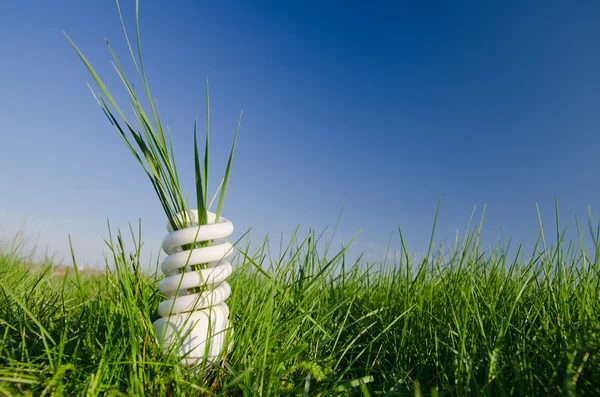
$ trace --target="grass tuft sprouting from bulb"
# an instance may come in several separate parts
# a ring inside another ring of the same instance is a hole
[[[189,214],[190,208],[181,189],[181,185],[177,171],[170,133],[162,124],[157,104],[153,101],[145,71],[142,55],[139,22],[139,1],[136,0],[135,13],[135,24],[136,50],[133,49],[123,18],[118,0],[117,6],[125,39],[143,94],[143,99],[139,97],[134,88],[134,84],[127,77],[115,53],[107,39],[106,43],[113,60],[113,66],[125,89],[129,96],[131,108],[135,118],[135,124],[128,119],[88,60],[66,33],[65,35],[86,67],[101,92],[96,93],[90,85],[90,90],[110,122],[145,172],[153,187],[170,225],[175,230],[192,226],[191,217],[177,214]],[[208,196],[210,113],[210,99],[207,79],[206,88],[206,135],[203,161],[201,161],[197,137],[197,124],[195,120],[193,130],[196,206],[198,213],[197,225],[207,224]],[[242,114],[239,119],[224,176],[214,197],[220,192],[216,213],[216,223],[220,218],[229,180]],[[206,246],[211,242],[203,242],[181,247],[185,250]],[[192,266],[192,270],[202,269],[206,264]],[[150,115],[144,109],[144,105],[150,109]]]

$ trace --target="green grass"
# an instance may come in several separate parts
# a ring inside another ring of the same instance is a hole
[[[198,215],[196,221],[190,212],[193,208],[190,204],[186,193],[182,191],[169,128],[162,123],[157,101],[153,100],[145,71],[142,53],[139,18],[139,0],[135,1],[135,40],[132,46],[118,0],[116,4],[125,40],[137,78],[137,83],[143,88],[141,96],[135,89],[135,81],[127,77],[116,54],[106,38],[105,42],[112,57],[112,64],[127,94],[135,122],[130,121],[92,65],[70,37],[65,32],[65,36],[88,71],[99,92],[95,92],[93,86],[87,84],[108,120],[144,171],[153,187],[171,228],[177,230],[196,225],[206,225],[208,221],[207,213],[218,194],[219,198],[215,214],[215,223],[219,222],[228,186],[242,115],[240,115],[224,175],[210,203],[208,193],[210,126],[210,99],[207,78],[206,87],[206,131],[204,149],[204,156],[201,162],[197,133],[197,119],[193,125],[193,146],[194,158],[196,209]],[[210,246],[211,241],[195,241],[190,244],[182,246],[183,251]],[[196,271],[208,267],[206,263],[188,263],[187,271]],[[199,293],[205,291],[205,285],[189,289],[190,292]]]
[[[140,235],[130,253],[117,237],[106,263],[113,270],[98,278],[76,274],[54,278],[48,265],[32,273],[24,264],[18,249],[6,250],[0,258],[0,395],[343,395],[600,395],[600,278],[600,245],[595,234],[595,244],[590,250],[580,241],[566,243],[559,227],[552,246],[541,232],[534,252],[507,258],[504,247],[482,250],[478,226],[446,250],[432,249],[426,260],[413,261],[402,243],[400,261],[384,266],[350,261],[343,251],[331,256],[314,232],[302,239],[295,237],[279,256],[272,256],[268,240],[254,253],[239,242],[236,271],[229,279],[234,294],[228,299],[234,330],[234,346],[212,369],[202,372],[177,365],[178,358],[162,354],[155,341],[152,323],[157,317],[159,275],[140,271],[149,266],[139,262]]]

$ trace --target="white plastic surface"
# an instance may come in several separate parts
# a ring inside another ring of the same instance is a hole
[[[185,365],[192,365],[202,362],[207,352],[207,362],[212,363],[221,353],[225,344],[225,338],[229,330],[228,325],[229,308],[224,302],[210,308],[187,313],[173,315],[156,320],[153,325],[157,336],[163,339],[163,350],[175,349],[182,359],[181,363]],[[207,351],[207,340],[211,340]]]
[[[163,241],[162,248],[168,255],[161,264],[161,269],[167,276],[159,285],[160,292],[169,298],[159,304],[158,313],[162,318],[153,322],[155,332],[164,351],[176,349],[184,365],[194,365],[208,353],[207,359],[211,362],[222,352],[229,326],[228,317],[230,308],[223,302],[230,296],[231,290],[225,279],[232,273],[232,265],[224,259],[233,253],[233,245],[223,240],[233,232],[233,224],[223,217],[215,224],[215,213],[207,212],[208,225],[197,226],[198,213],[195,209],[186,214],[177,215],[192,222],[193,226],[175,231],[167,224],[168,234]],[[210,246],[189,250],[182,250],[182,246],[195,243],[208,241]],[[196,271],[189,268],[201,264],[208,264],[208,268]],[[190,290],[200,286],[201,293],[195,293]],[[209,349],[206,353],[206,342],[210,342]]]

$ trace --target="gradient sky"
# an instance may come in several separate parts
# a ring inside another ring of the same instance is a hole
[[[343,209],[335,243],[348,242],[359,229],[363,230],[350,253],[354,256],[366,249],[371,259],[383,259],[389,239],[398,250],[397,225],[401,224],[409,250],[419,254],[426,250],[438,200],[442,197],[436,242],[464,232],[472,209],[488,205],[484,233],[489,244],[511,236],[516,243],[534,244],[539,229],[535,205],[539,203],[550,237],[555,235],[552,228],[555,196],[560,199],[561,221],[574,231],[576,215],[586,226],[588,205],[598,220],[600,121],[600,1],[330,2],[257,2],[140,1],[142,45],[149,82],[165,123],[171,126],[181,178],[191,193],[193,184],[192,127],[195,116],[203,121],[205,80],[208,75],[211,90],[212,146],[211,191],[222,174],[240,110],[244,113],[224,215],[236,225],[235,238],[252,227],[252,240],[259,243],[267,232],[277,242],[282,234],[288,238],[299,224],[300,234],[333,226]],[[101,263],[104,238],[108,236],[106,220],[123,229],[141,217],[147,249],[159,249],[166,221],[149,182],[98,107],[85,84],[92,80],[61,32],[68,32],[124,106],[126,98],[112,68],[104,37],[113,45],[122,63],[130,65],[115,4],[109,1],[0,1],[0,167],[3,176],[0,188],[0,238],[6,245],[19,229],[41,251],[55,252],[60,262],[70,263],[67,237],[70,232],[78,260],[91,266]],[[134,1],[121,1],[127,26],[133,28]]]

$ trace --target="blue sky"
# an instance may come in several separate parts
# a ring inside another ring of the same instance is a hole
[[[152,94],[158,100],[163,121],[171,127],[182,180],[191,193],[193,184],[192,127],[195,116],[203,120],[205,79],[210,81],[212,130],[212,190],[222,174],[240,110],[244,115],[224,215],[234,222],[237,237],[252,227],[252,241],[261,241],[264,235],[289,237],[299,224],[302,236],[310,229],[332,228],[343,208],[335,244],[346,242],[363,229],[350,255],[366,250],[373,259],[383,258],[389,239],[398,250],[397,225],[401,224],[410,251],[425,252],[438,200],[442,197],[437,242],[464,232],[472,209],[488,205],[484,233],[489,244],[504,236],[531,246],[538,234],[537,203],[548,228],[552,230],[555,196],[560,199],[561,219],[573,232],[575,215],[586,225],[588,205],[598,217],[600,190],[597,155],[600,142],[600,3],[595,1],[565,2],[356,2],[296,2],[174,2],[142,1],[140,15],[144,58]],[[0,236],[6,243],[19,229],[43,251],[46,246],[64,263],[70,263],[67,237],[70,232],[79,261],[93,265],[101,262],[107,217],[116,228],[142,218],[146,247],[156,251],[164,234],[165,220],[151,186],[96,104],[85,83],[92,80],[63,35],[65,30],[83,51],[121,103],[125,101],[103,40],[106,36],[124,64],[128,59],[115,4],[109,1],[62,1],[3,2],[0,6],[0,65],[1,153]],[[133,1],[121,2],[127,26],[133,28]]]

